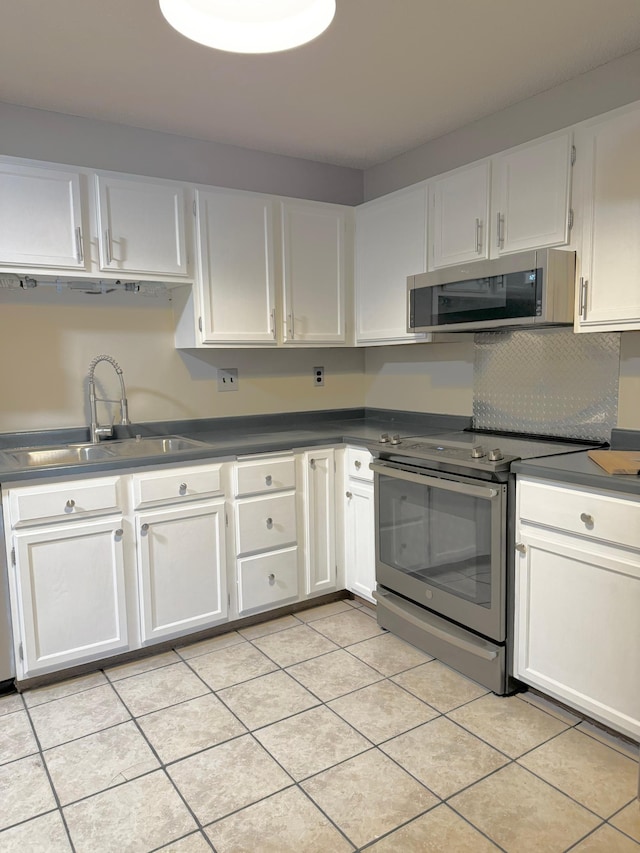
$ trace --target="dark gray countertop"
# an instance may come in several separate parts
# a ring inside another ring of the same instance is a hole
[[[0,452],[0,483],[47,478],[72,477],[174,463],[186,464],[203,460],[223,461],[251,454],[287,451],[320,445],[349,443],[367,446],[376,444],[382,432],[407,436],[432,434],[451,429],[463,429],[471,424],[468,417],[372,409],[350,409],[346,410],[294,413],[289,414],[149,423],[116,428],[116,437],[162,435],[178,435],[204,442],[208,446],[183,452],[158,456],[133,457],[81,464],[21,468],[6,457],[4,463]],[[6,434],[0,436],[0,451],[10,448],[44,446],[88,440],[88,433],[82,429]]]
[[[616,475],[608,473],[588,457],[587,451],[567,454],[545,458],[516,462],[512,464],[512,469],[516,474],[547,479],[574,485],[610,490],[640,496],[640,477],[636,475]]]

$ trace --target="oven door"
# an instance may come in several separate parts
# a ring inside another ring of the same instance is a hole
[[[376,579],[378,584],[469,629],[498,642],[505,641],[506,634],[506,485],[476,481],[453,475],[440,476],[435,472],[378,461],[371,466],[375,474],[376,558]]]

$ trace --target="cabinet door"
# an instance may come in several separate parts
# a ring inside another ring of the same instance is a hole
[[[33,167],[0,161],[0,263],[5,265],[83,270],[86,268],[84,252],[82,221],[80,175],[70,170]]]
[[[375,517],[373,484],[359,482],[349,479],[347,483],[345,511],[345,572],[347,589],[369,601],[373,601],[372,593],[376,588],[375,571]]]
[[[496,157],[493,166],[494,191],[492,202],[492,214],[495,226],[491,250],[492,256],[538,248],[564,245],[568,242],[571,163],[571,133],[567,132],[512,149]]]
[[[429,268],[432,269],[487,258],[488,254],[490,164],[488,160],[446,174],[431,180],[428,185],[429,198],[430,248]]]
[[[525,551],[516,557],[515,676],[636,740],[640,735],[640,636],[640,553],[522,525],[518,538]]]
[[[361,206],[355,210],[356,230],[355,240],[356,248],[356,343],[396,342],[403,343],[428,339],[426,335],[418,335],[407,332],[407,276],[426,271],[427,256],[426,185],[422,184]]]
[[[184,192],[180,185],[148,181],[138,178],[125,179],[113,176],[96,175],[96,188],[98,203],[97,213],[100,255],[100,268],[105,271],[181,277],[188,273],[185,235]]]
[[[202,340],[206,343],[276,344],[276,319],[273,250],[273,201],[267,196],[203,189],[196,191],[198,280],[201,297],[202,321]]]
[[[128,647],[124,571],[122,516],[102,520],[86,521],[34,529],[13,535],[16,561],[15,579],[19,618],[18,633],[22,640],[22,662],[18,651],[16,658],[19,677],[24,678],[125,651]]]
[[[177,636],[226,620],[228,609],[224,549],[224,499],[137,513],[136,518],[136,532],[138,551],[138,579],[140,599],[142,643],[149,643],[164,638]]]
[[[335,589],[337,572],[335,534],[335,451],[331,449],[320,449],[301,454],[303,493],[304,554],[306,594],[311,595]]]
[[[576,313],[576,331],[596,331],[640,329],[640,109],[635,109],[584,129],[576,134],[576,146],[579,153],[576,163],[576,181],[580,186],[583,221],[582,246],[578,254],[582,287],[578,287]]]
[[[282,205],[283,321],[283,339],[286,344],[339,344],[346,342],[345,307],[345,239],[347,223],[347,211],[341,206],[309,202],[294,202],[284,201]]]

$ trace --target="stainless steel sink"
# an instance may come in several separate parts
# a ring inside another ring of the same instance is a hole
[[[56,465],[83,464],[100,461],[105,461],[113,458],[106,447],[98,445],[64,445],[66,446],[45,447],[5,451],[5,455],[17,463],[19,467],[32,468],[51,466]]]
[[[151,436],[107,441],[97,444],[90,443],[6,450],[2,452],[3,457],[23,468],[35,468],[55,466],[85,464],[114,461],[118,459],[132,459],[151,456],[160,456],[207,448],[207,443],[178,436],[155,437]]]
[[[178,436],[164,436],[162,437],[139,437],[109,441],[102,446],[110,452],[112,457],[127,458],[170,454],[205,448],[207,443]]]

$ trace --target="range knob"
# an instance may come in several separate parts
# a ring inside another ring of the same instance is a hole
[[[504,459],[504,456],[502,452],[499,448],[495,448],[490,451],[488,457],[490,461],[495,462]]]
[[[486,455],[484,448],[480,445],[479,445],[472,448],[471,453],[471,458],[477,459],[482,458]]]
[[[396,434],[392,436],[390,440],[390,444],[394,445],[398,445],[402,442],[401,441],[399,434]]]
[[[385,433],[382,433],[380,437],[379,442],[384,444],[385,443],[389,443],[390,439],[389,434]]]

